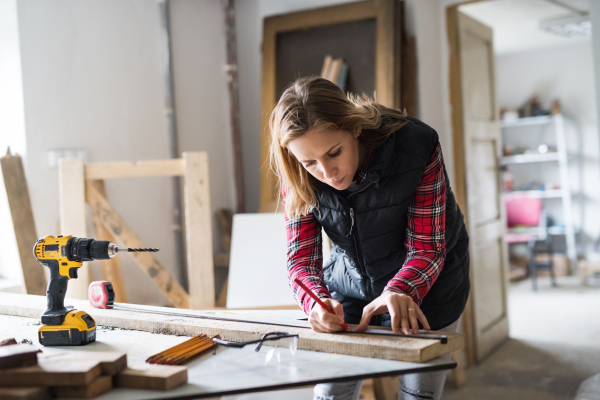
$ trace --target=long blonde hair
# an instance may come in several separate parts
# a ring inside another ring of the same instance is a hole
[[[323,132],[329,130],[342,130],[350,132],[360,129],[361,133],[358,139],[361,146],[368,150],[377,148],[394,132],[407,122],[406,113],[383,106],[364,94],[360,97],[350,94],[346,96],[340,88],[328,80],[317,77],[305,77],[297,80],[285,90],[270,117],[269,125],[270,131],[270,155],[271,165],[281,185],[285,188],[286,212],[291,219],[310,213],[312,207],[318,208],[316,197],[316,180],[295,157],[288,148],[289,143],[309,131]]]

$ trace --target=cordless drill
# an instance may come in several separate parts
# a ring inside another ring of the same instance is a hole
[[[70,236],[47,236],[36,241],[33,251],[38,262],[50,269],[50,279],[47,290],[47,308],[41,317],[42,325],[38,331],[39,343],[46,346],[61,345],[85,345],[96,340],[96,324],[93,318],[83,311],[76,310],[71,306],[64,307],[64,300],[69,279],[77,279],[77,272],[84,262],[96,260],[106,260],[112,258],[120,252],[148,251],[155,252],[159,249],[142,249],[120,248],[115,244],[108,241],[85,238],[78,238]]]

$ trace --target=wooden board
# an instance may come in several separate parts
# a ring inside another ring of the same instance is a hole
[[[125,247],[138,248],[143,248],[147,247],[128,225],[102,194],[98,190],[89,180],[86,184],[86,198],[91,209],[92,215],[100,220],[106,229],[114,235],[117,239],[117,244]],[[175,307],[182,308],[189,308],[189,297],[187,293],[156,258],[152,253],[142,252],[138,253],[129,253],[140,267],[144,270],[172,303]],[[212,251],[211,253],[211,263],[212,261]]]
[[[34,259],[31,255],[32,248],[37,238],[35,223],[21,157],[7,153],[7,155],[0,158],[1,175],[3,179],[6,190],[8,203],[10,209],[21,266],[23,274],[23,281],[25,288],[27,294],[44,295],[46,291],[46,287],[47,283],[43,266]]]
[[[59,355],[38,356],[38,365],[29,367],[0,370],[0,387],[15,386],[43,386],[47,387],[62,386],[83,386],[89,384],[101,375],[102,368],[98,360],[81,358],[79,355],[65,354]]]
[[[83,238],[87,237],[86,226],[85,192],[84,183],[84,167],[82,158],[61,158],[59,161],[59,201],[61,228],[60,234]],[[78,278],[70,280],[67,291],[67,297],[81,299],[87,299],[87,292],[91,279],[89,263],[84,263],[78,270]]]
[[[51,398],[49,389],[44,387],[22,388],[0,388],[0,399],[5,400],[48,400]]]
[[[214,276],[212,229],[209,183],[208,160],[207,153],[203,152],[183,153],[183,158],[185,171],[184,180],[184,193],[187,265],[190,309],[213,308],[215,303]]]
[[[134,368],[127,368],[115,377],[115,386],[120,387],[137,389],[158,390],[170,390],[186,383],[188,379],[188,368],[184,366],[150,365],[141,365]]]
[[[16,368],[37,365],[37,357],[38,349],[32,345],[22,344],[13,344],[13,345],[0,346],[0,370],[11,368]]]
[[[110,310],[96,309],[90,306],[88,302],[69,299],[68,303],[90,314],[98,324],[158,333],[194,336],[201,333],[211,336],[219,334],[224,340],[245,341],[260,339],[263,335],[269,332],[285,330],[299,335],[298,349],[402,361],[424,362],[464,347],[464,335],[456,333],[447,333],[448,343],[443,345],[437,340],[406,338],[400,336],[379,336],[357,333],[344,333],[332,334],[320,333],[307,329],[273,325],[214,320],[128,311],[114,309]],[[37,318],[45,309],[46,298],[40,296],[0,293],[0,314],[14,315]],[[167,311],[168,308],[156,307]]]
[[[135,164],[129,161],[104,163],[89,163],[85,165],[84,172],[85,179],[92,180],[101,180],[114,178],[137,177],[164,176],[180,176],[184,174],[183,164],[181,159],[170,159],[168,160],[145,160],[139,161]]]
[[[52,389],[53,393],[58,397],[65,398],[80,398],[89,399],[94,398],[109,391],[113,388],[113,376],[100,376],[87,386],[71,386],[57,387]]]

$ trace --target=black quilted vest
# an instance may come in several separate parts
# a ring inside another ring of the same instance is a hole
[[[409,122],[393,134],[375,151],[364,182],[357,191],[348,194],[320,182],[316,182],[318,206],[313,212],[333,243],[330,259],[324,263],[325,280],[332,297],[343,304],[346,322],[359,323],[363,307],[381,294],[385,286],[401,268],[406,258],[405,240],[408,208],[428,162],[439,142],[438,134],[433,129],[417,119],[409,118]],[[462,314],[469,292],[469,266],[468,237],[461,212],[456,202],[444,168],[446,179],[446,256],[443,268],[438,278],[424,298],[421,307],[432,329],[440,329],[454,322]],[[389,313],[372,319],[371,324],[389,325]]]

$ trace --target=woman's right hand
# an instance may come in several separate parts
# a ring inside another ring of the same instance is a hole
[[[334,311],[335,315],[327,311],[316,302],[309,314],[308,321],[315,332],[329,333],[343,331],[344,315],[342,304],[330,298],[321,298],[320,300]]]

